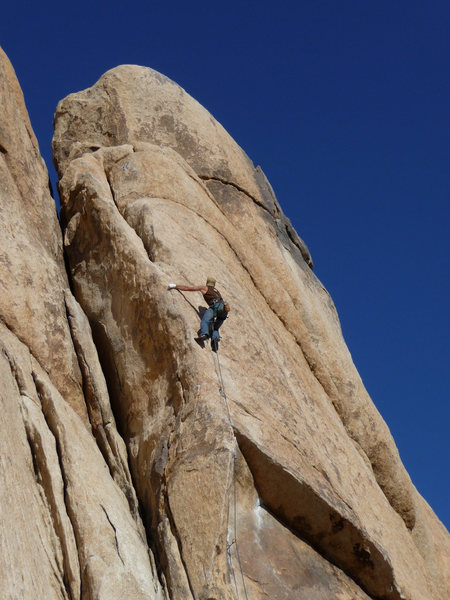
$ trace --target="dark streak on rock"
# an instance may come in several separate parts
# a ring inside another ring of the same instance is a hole
[[[259,207],[263,210],[263,215],[268,224],[274,229],[280,242],[293,256],[300,268],[305,268],[306,264],[312,271],[313,267],[313,261],[306,245],[297,234],[290,221],[283,213],[279,206],[268,181],[266,185],[270,187],[270,194],[261,189],[263,201],[259,200],[237,184],[216,176],[210,176],[198,175],[202,181],[219,183],[224,186],[229,186],[238,192],[243,194]],[[214,193],[213,188],[208,191],[210,191],[219,203],[226,201],[221,194]]]
[[[77,548],[78,556],[80,556],[79,541],[77,535],[77,530],[75,524],[75,520],[70,507],[68,492],[68,483],[65,471],[60,440],[58,434],[58,429],[52,421],[51,415],[51,411],[48,412],[46,395],[48,393],[35,371],[32,371],[32,376],[35,386],[37,394],[41,401],[42,413],[48,428],[54,438],[57,457],[63,485],[63,490],[64,502],[66,509],[66,513],[71,524],[74,535],[74,540]],[[72,597],[68,583],[66,579],[68,575],[66,568],[63,579],[70,598]],[[80,572],[80,597],[82,597],[83,589],[83,579]],[[67,565],[69,564],[68,557],[64,557]]]
[[[198,175],[201,180],[206,181],[216,181],[224,185],[228,185],[234,188],[245,195],[261,208],[267,212],[272,216],[274,216],[270,211],[264,204],[249,193],[246,190],[235,183],[226,180],[215,176],[210,176]]]
[[[100,506],[102,509],[105,515],[108,522],[112,528],[114,532],[115,540],[116,547],[118,555],[123,565],[124,564],[125,564],[121,555],[117,535],[117,530],[115,526],[112,522],[105,508],[101,503]]]

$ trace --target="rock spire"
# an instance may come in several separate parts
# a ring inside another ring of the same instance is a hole
[[[1,422],[4,445],[0,461],[1,561],[7,598],[201,600],[290,599],[306,598],[444,600],[449,596],[449,535],[411,483],[389,431],[364,388],[344,341],[333,301],[315,275],[309,251],[286,218],[267,179],[212,116],[177,84],[149,68],[125,65],[106,72],[94,86],[63,99],[56,109],[53,148],[61,201],[61,234],[43,165],[14,73],[4,53],[0,55],[0,148],[2,231],[0,247],[0,366],[3,384]],[[202,296],[167,289],[168,283],[201,284],[209,274],[233,309],[221,330],[222,339],[218,356],[194,341],[202,308]]]

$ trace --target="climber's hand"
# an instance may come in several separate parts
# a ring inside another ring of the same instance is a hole
[[[177,287],[176,284],[172,283],[169,283],[168,288],[168,290],[173,289],[175,289]]]

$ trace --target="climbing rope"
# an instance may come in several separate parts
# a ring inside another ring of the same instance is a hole
[[[217,358],[219,378],[221,387],[220,388],[220,395],[224,398],[226,407],[228,420],[231,427],[234,433],[234,425],[232,421],[231,416],[229,409],[228,400],[225,391],[223,380],[222,373],[219,356],[218,345],[216,345],[215,354]]]
[[[234,539],[231,544],[227,544],[227,552],[230,561],[232,574],[234,581],[238,598],[239,598],[239,594],[231,556],[231,548],[234,543],[235,546],[237,559],[241,575],[243,589],[246,600],[248,600],[248,598],[239,551],[237,533],[237,491],[236,487],[237,473],[237,443],[235,440],[235,449],[233,459],[233,496],[234,514],[233,519],[234,535]],[[218,369],[220,384],[220,394],[224,399],[229,423],[234,435],[234,427],[229,409],[229,405],[224,386],[218,348],[218,344],[216,344],[215,352],[217,359]]]

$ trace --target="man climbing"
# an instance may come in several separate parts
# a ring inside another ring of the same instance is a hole
[[[213,344],[213,348],[217,348],[217,344],[220,339],[218,330],[228,316],[229,306],[222,298],[221,294],[215,287],[216,282],[214,278],[208,277],[205,285],[201,286],[186,286],[170,283],[167,289],[176,289],[180,291],[191,292],[200,291],[209,307],[205,312],[201,321],[200,334],[196,341],[202,344],[206,340],[210,337]]]

